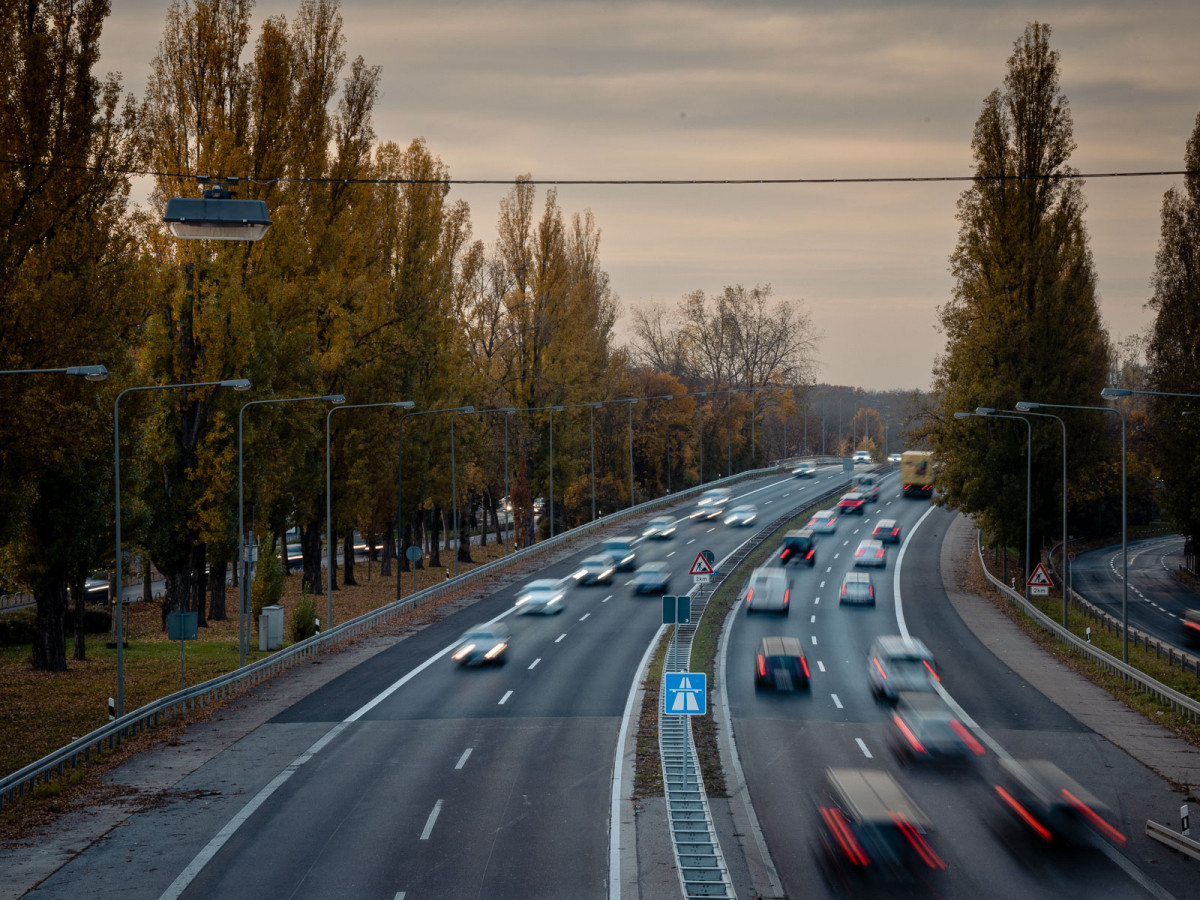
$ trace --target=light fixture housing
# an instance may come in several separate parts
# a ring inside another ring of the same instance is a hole
[[[235,198],[226,185],[237,185],[238,178],[226,178],[216,182],[208,176],[201,176],[196,180],[203,185],[214,185],[205,190],[201,198],[169,198],[163,220],[176,238],[187,239],[241,240],[256,241],[262,238],[272,224],[265,201]]]

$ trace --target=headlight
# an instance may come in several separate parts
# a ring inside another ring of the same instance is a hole
[[[465,645],[451,657],[455,660],[461,660],[467,656],[471,652],[475,649],[476,645],[474,643]]]
[[[492,659],[502,652],[503,652],[507,645],[505,643],[501,643],[490,649],[485,655],[485,659]]]

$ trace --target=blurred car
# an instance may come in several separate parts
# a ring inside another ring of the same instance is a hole
[[[876,638],[872,644],[868,658],[868,670],[871,687],[876,696],[892,701],[901,693],[907,691],[932,692],[936,681],[940,680],[935,672],[933,655],[920,639],[898,635],[886,635]]]
[[[790,590],[787,576],[782,569],[761,567],[753,570],[746,582],[739,598],[745,603],[747,614],[759,611],[777,611],[787,616],[789,609],[789,598]]]
[[[795,560],[806,562],[811,567],[815,565],[815,544],[813,531],[809,528],[795,530],[789,530],[785,535],[779,556],[780,564],[785,566]]]
[[[757,508],[752,504],[744,504],[733,508],[724,519],[724,524],[731,526],[738,527],[750,526],[754,523],[757,517]]]
[[[520,613],[556,614],[562,611],[564,607],[566,592],[557,579],[537,579],[526,585],[518,595],[515,603]]]
[[[900,539],[900,527],[895,519],[879,519],[872,532],[871,538],[885,543],[899,543]]]
[[[852,459],[855,465],[862,464],[870,464],[872,460],[869,451],[865,450],[858,450],[853,453]]]
[[[937,694],[926,692],[900,692],[897,697],[896,707],[892,716],[895,727],[892,739],[892,746],[897,755],[909,761],[921,763],[960,763],[985,754],[984,748],[971,732],[956,718],[952,710]]]
[[[450,657],[462,666],[473,666],[491,664],[504,664],[511,634],[505,624],[497,622],[478,625],[463,634],[458,647]]]
[[[851,571],[844,576],[840,592],[840,605],[864,605],[875,606],[875,594],[872,580],[869,573],[855,572]]]
[[[888,463],[899,463],[901,460],[901,454],[897,453],[893,453],[888,455]]]
[[[823,534],[828,534],[835,533],[838,520],[838,512],[834,509],[827,509],[819,511],[811,518],[806,527],[810,528],[814,533]]]
[[[643,531],[643,537],[653,539],[669,539],[675,534],[676,528],[676,522],[672,517],[666,516],[652,518],[648,523],[646,527]]]
[[[604,553],[609,554],[615,561],[618,571],[630,571],[634,569],[636,564],[636,552],[634,548],[635,537],[627,536],[619,536],[605,539],[602,543]]]
[[[757,650],[755,668],[755,688],[769,687],[779,691],[789,691],[809,687],[809,671],[800,641],[794,637],[787,636],[763,637]]]
[[[931,825],[927,816],[888,772],[874,769],[829,768],[826,772],[826,789],[817,800],[825,862],[842,878],[876,879],[882,882],[907,883],[946,869],[947,865],[930,844],[927,838]]]
[[[637,569],[632,580],[635,593],[640,594],[663,590],[667,587],[670,580],[670,567],[666,562],[657,561],[645,563]]]
[[[865,473],[854,475],[855,492],[862,494],[868,502],[877,502],[880,490],[878,478],[874,474]]]
[[[844,515],[856,514],[864,516],[867,500],[866,496],[855,491],[845,494],[839,501],[837,505],[838,511]]]
[[[706,491],[699,497],[695,510],[690,514],[690,518],[710,520],[722,517],[732,495],[728,488],[717,488]]]
[[[1182,620],[1183,638],[1184,645],[1193,648],[1200,647],[1200,610],[1187,609],[1184,613]]]
[[[813,477],[815,473],[815,467],[812,462],[802,461],[797,464],[792,470],[791,474],[795,477]]]
[[[611,584],[616,568],[616,563],[612,557],[606,554],[602,554],[588,557],[582,560],[576,577],[580,584]]]
[[[1045,760],[1020,760],[1007,758],[1000,760],[999,783],[994,785],[994,790],[1019,833],[1045,845],[1090,845],[1099,834],[1118,846],[1124,846],[1128,839],[1113,823],[1118,820],[1109,808],[1052,762]]]
[[[545,505],[545,501],[543,497],[539,497],[533,500],[533,508],[535,512],[540,513],[544,512]]]
[[[867,566],[886,567],[886,549],[882,542],[874,539],[866,539],[861,541],[854,555],[854,566]]]

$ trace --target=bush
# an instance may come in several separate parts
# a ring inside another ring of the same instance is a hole
[[[280,557],[274,552],[273,541],[265,539],[258,546],[258,559],[251,588],[251,619],[256,630],[264,606],[279,604],[283,596],[285,585],[285,577]]]
[[[30,607],[16,610],[0,615],[0,646],[15,646],[33,643],[36,633],[36,613],[34,608]]]
[[[316,631],[316,609],[314,599],[308,591],[304,590],[300,599],[291,614],[289,626],[292,642],[297,643],[315,635]]]

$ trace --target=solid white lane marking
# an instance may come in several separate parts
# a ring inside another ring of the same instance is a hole
[[[442,807],[443,800],[438,798],[427,820],[419,839],[423,841],[428,840]]]
[[[838,698],[837,694],[831,694],[832,699],[837,709],[842,709],[843,705],[839,698]]]
[[[537,658],[529,665],[528,669],[531,670],[537,666],[540,662],[542,658]]]
[[[566,636],[565,632],[564,634],[559,635],[559,637],[555,639],[554,643],[557,643],[563,640]]]
[[[824,673],[826,671],[824,665],[822,661],[817,661],[817,665],[820,672]]]
[[[472,752],[473,748],[467,748],[460,757],[454,768],[457,770],[461,770]]]
[[[503,705],[510,698],[514,691],[508,690],[502,697],[499,701],[497,705]]]
[[[863,753],[865,757],[869,759],[873,757],[871,753],[867,747],[864,741],[860,738],[856,738],[856,742]]]
[[[581,617],[579,621],[583,621],[590,617],[591,613],[587,613]]]

